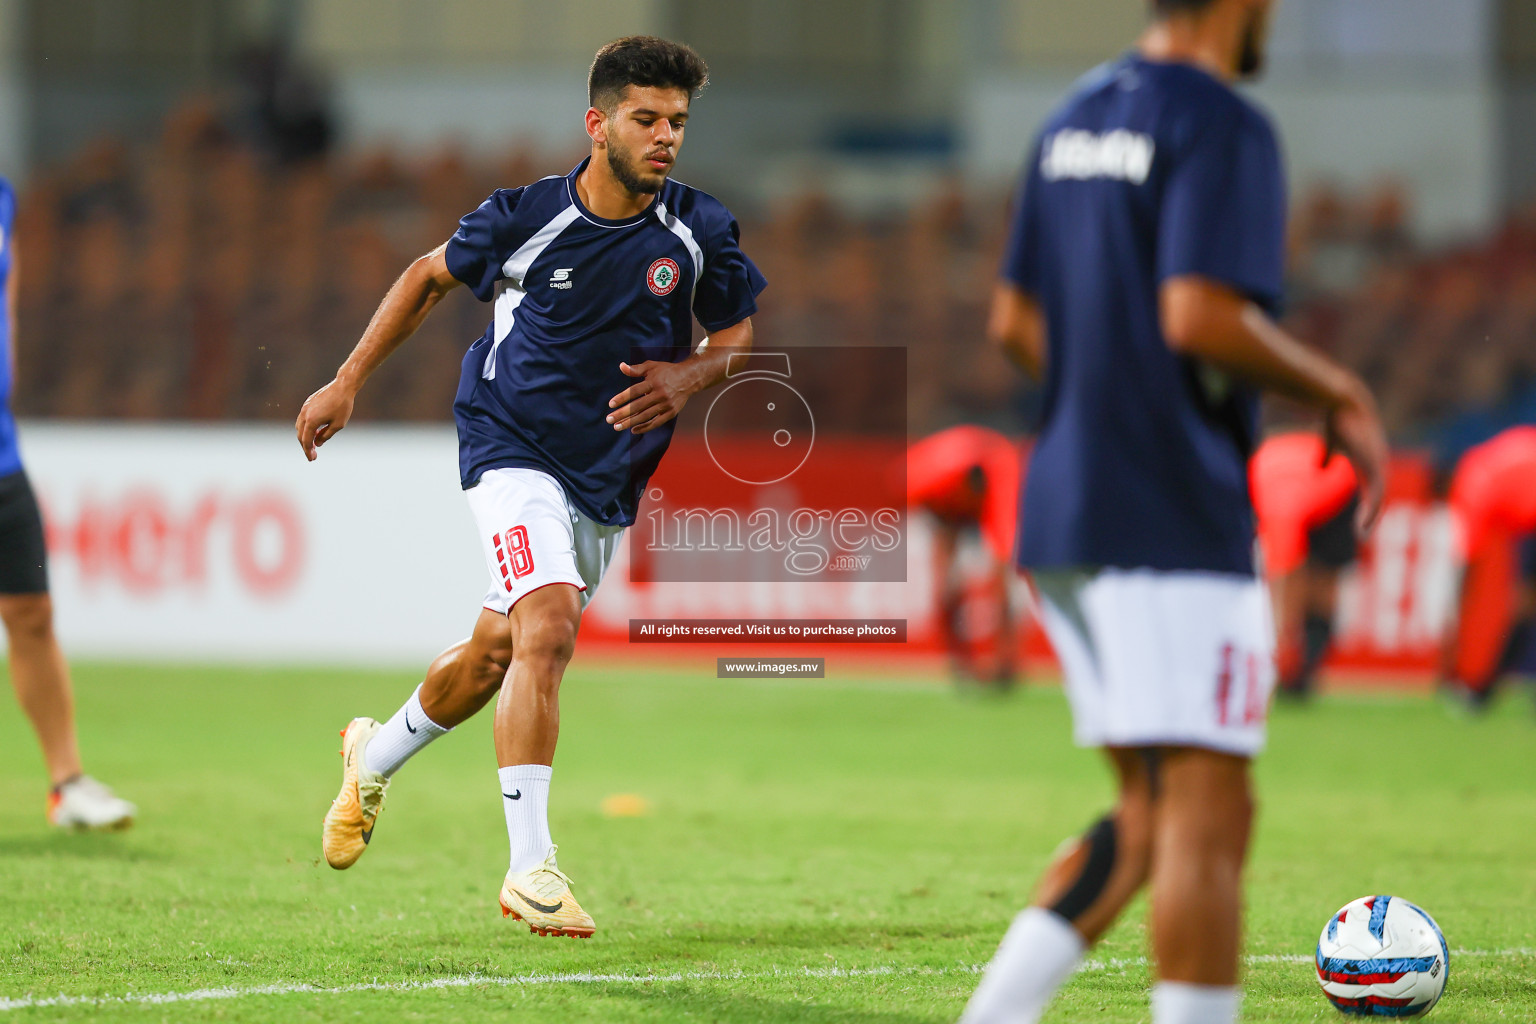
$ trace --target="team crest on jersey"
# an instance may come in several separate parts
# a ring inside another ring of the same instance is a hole
[[[665,296],[672,292],[676,286],[680,276],[680,270],[678,264],[670,258],[661,258],[654,261],[647,270],[646,281],[649,288],[657,296]]]

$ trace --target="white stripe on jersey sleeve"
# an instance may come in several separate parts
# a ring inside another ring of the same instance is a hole
[[[704,262],[702,250],[690,228],[667,209],[664,203],[657,202],[656,213],[662,224],[682,241],[692,257],[694,269],[690,306],[702,275]]]
[[[532,236],[506,260],[501,269],[504,277],[494,303],[494,329],[493,343],[482,368],[482,379],[495,380],[495,358],[500,345],[513,328],[514,312],[526,295],[524,279],[531,265],[556,238],[579,217],[579,210],[573,205],[565,208]]]

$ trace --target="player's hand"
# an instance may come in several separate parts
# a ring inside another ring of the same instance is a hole
[[[1329,413],[1325,425],[1325,463],[1336,452],[1343,454],[1354,466],[1359,483],[1360,499],[1355,525],[1358,536],[1363,540],[1374,527],[1382,509],[1390,447],[1374,401],[1368,389],[1361,383],[1353,392],[1350,398]]]
[[[334,380],[307,398],[296,420],[296,432],[299,443],[307,459],[312,462],[317,458],[318,448],[346,426],[354,410],[355,391]]]
[[[636,434],[643,434],[672,420],[678,415],[695,389],[692,385],[694,374],[682,363],[649,360],[636,365],[620,362],[620,370],[628,376],[640,378],[639,382],[614,397],[609,403],[610,412],[606,418],[616,431],[629,430]]]

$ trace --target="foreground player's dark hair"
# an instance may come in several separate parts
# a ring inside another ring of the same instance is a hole
[[[1153,0],[1153,7],[1158,15],[1162,16],[1182,11],[1199,11],[1212,5],[1216,0]]]
[[[629,36],[606,44],[597,52],[589,73],[589,104],[599,109],[610,112],[620,99],[626,86],[673,88],[683,89],[692,97],[708,82],[708,66],[691,47],[653,36]]]

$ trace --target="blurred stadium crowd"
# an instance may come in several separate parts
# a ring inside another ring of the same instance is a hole
[[[61,165],[36,170],[21,196],[18,230],[20,414],[74,418],[291,420],[301,402],[342,361],[389,284],[411,259],[439,244],[490,191],[570,169],[582,154],[516,152],[499,161],[471,162],[452,150],[336,157],[317,147],[276,147],[232,125],[211,102],[195,101],[169,115],[156,137],[95,142]],[[1494,236],[1446,248],[1423,249],[1407,230],[1409,197],[1386,183],[1358,196],[1316,186],[1296,198],[1293,211],[1291,319],[1300,332],[1363,372],[1376,388],[1394,437],[1452,454],[1513,422],[1536,422],[1536,208],[1516,211]],[[909,430],[915,435],[959,421],[982,422],[1013,432],[1027,427],[1032,392],[980,339],[1004,231],[1007,196],[971,194],[952,181],[898,219],[852,219],[814,193],[765,209],[741,208],[744,244],[771,280],[757,325],[762,345],[902,345],[909,353]],[[488,311],[461,290],[429,320],[405,357],[392,360],[371,382],[361,418],[400,421],[447,420],[462,352],[483,330]],[[854,403],[890,400],[871,389]]]

